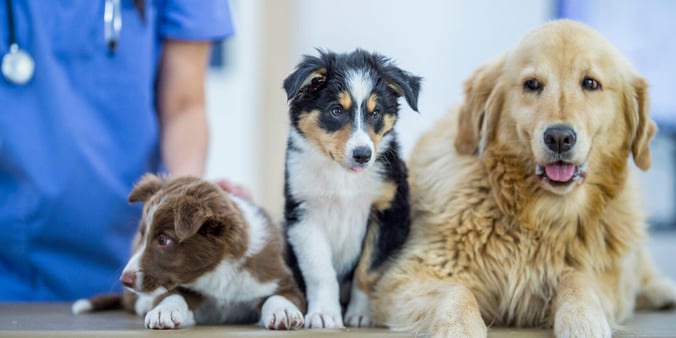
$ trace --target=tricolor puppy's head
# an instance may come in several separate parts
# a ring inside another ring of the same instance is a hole
[[[316,146],[323,154],[351,171],[359,172],[373,164],[378,153],[384,149],[392,136],[390,135],[398,116],[398,98],[403,96],[413,110],[417,111],[417,103],[421,79],[395,66],[391,60],[381,55],[369,53],[362,50],[357,50],[348,54],[340,54],[320,51],[319,57],[307,56],[284,81],[284,86],[290,105],[290,116],[292,125],[296,132]]]
[[[149,174],[142,178],[129,195],[129,202],[144,202],[143,215],[134,244],[135,250],[120,278],[122,284],[133,292],[156,296],[183,284],[189,283],[214,268],[225,259],[236,260],[245,254],[247,243],[247,229],[245,221],[240,211],[224,191],[210,182],[194,177],[162,178]]]

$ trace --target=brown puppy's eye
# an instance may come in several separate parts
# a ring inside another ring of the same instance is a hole
[[[582,81],[582,87],[587,90],[593,91],[601,89],[601,85],[598,81],[594,79],[589,77],[585,77]]]
[[[164,235],[159,235],[158,239],[157,240],[159,246],[167,246],[171,244],[172,242],[172,240],[168,237]]]
[[[533,92],[538,92],[542,90],[542,85],[538,80],[534,79],[529,79],[524,82],[524,88],[526,91]]]

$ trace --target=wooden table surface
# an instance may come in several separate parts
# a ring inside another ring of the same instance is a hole
[[[291,337],[411,337],[411,334],[393,332],[385,329],[306,330],[288,331],[270,331],[254,326],[199,326],[191,328],[175,330],[149,330],[144,328],[142,319],[121,311],[112,311],[74,316],[70,310],[70,304],[60,303],[26,303],[20,304],[0,303],[0,337],[119,337],[150,336],[211,337],[264,337],[268,336]],[[676,337],[676,311],[656,313],[640,313],[626,323],[625,328],[614,335],[616,337]],[[540,337],[552,337],[552,330],[520,330],[504,328],[490,328],[489,333],[490,338],[513,337],[535,338]]]

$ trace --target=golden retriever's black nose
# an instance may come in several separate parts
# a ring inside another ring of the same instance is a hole
[[[565,152],[569,150],[575,145],[576,141],[576,134],[574,130],[570,127],[565,125],[555,125],[546,129],[544,133],[544,141],[548,148],[552,151],[557,153],[561,153]]]
[[[368,162],[370,160],[372,153],[370,148],[368,147],[360,146],[362,147],[358,147],[353,150],[353,157],[355,161],[361,164]]]

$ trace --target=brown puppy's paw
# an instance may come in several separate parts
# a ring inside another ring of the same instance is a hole
[[[172,295],[163,300],[154,308],[147,313],[145,317],[145,327],[149,329],[176,329],[182,327],[186,327],[193,326],[195,323],[193,314],[189,309],[184,299],[179,295]]]
[[[268,298],[262,306],[260,322],[265,328],[273,330],[287,330],[303,328],[304,320],[302,312],[292,303],[284,297],[277,295],[275,295]]]

